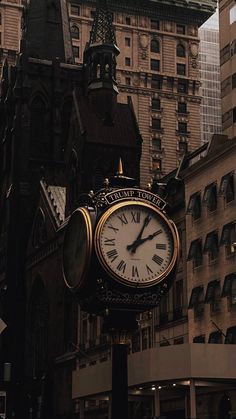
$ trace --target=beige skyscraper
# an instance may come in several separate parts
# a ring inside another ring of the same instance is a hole
[[[217,1],[203,1],[200,8],[198,2],[189,4],[187,12],[181,1],[177,7],[176,2],[158,1],[148,1],[145,7],[140,4],[129,1],[125,2],[110,1],[109,4],[113,14],[113,22],[115,26],[117,43],[121,53],[118,58],[117,79],[119,86],[119,101],[125,103],[131,96],[143,140],[141,168],[141,181],[144,186],[152,179],[160,177],[178,166],[184,152],[196,149],[200,144],[200,88],[198,61],[199,55],[199,46],[198,27],[202,25],[213,12]],[[77,0],[69,0],[69,13],[71,20],[71,30],[76,61],[82,63],[83,53],[90,31],[96,5],[96,1],[88,0],[82,2]]]
[[[221,85],[222,107],[222,123],[223,133],[231,137],[236,136],[236,95],[235,91],[236,83],[236,14],[236,6],[235,1],[220,0],[219,5],[220,38],[220,53],[221,75]]]
[[[15,61],[17,52],[19,52],[20,41],[21,31],[21,19],[23,7],[24,0],[5,0],[0,3],[0,63],[1,65],[5,57],[7,57],[10,65],[15,63]]]

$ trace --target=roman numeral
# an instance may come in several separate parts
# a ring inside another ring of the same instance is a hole
[[[120,217],[119,215],[117,216],[121,222],[122,226],[128,224],[128,221],[125,214],[123,212],[123,215],[122,213]]]
[[[110,239],[105,237],[104,244],[104,245],[109,246],[114,246],[115,244],[115,238]]]
[[[152,258],[153,261],[159,265],[161,265],[164,259],[161,257],[155,254]]]
[[[149,275],[151,273],[152,275],[153,272],[149,266],[147,265],[146,264],[147,272]]]
[[[131,218],[132,216],[131,222],[138,223],[140,223],[140,212],[135,212],[131,211]]]
[[[106,253],[108,258],[111,259],[111,262],[115,262],[114,261],[118,256],[117,250],[116,249],[112,249],[114,250],[111,250]]]
[[[112,226],[112,224],[108,224],[108,228],[112,229],[116,234],[119,230],[119,229]]]
[[[132,266],[132,277],[136,277],[135,276],[139,277],[139,275],[138,270],[136,266]]]
[[[117,268],[118,271],[122,271],[124,274],[126,267],[126,263],[122,260],[121,260],[118,265]]]
[[[166,250],[166,244],[163,244],[159,243],[157,244],[156,245],[156,249],[165,250]]]

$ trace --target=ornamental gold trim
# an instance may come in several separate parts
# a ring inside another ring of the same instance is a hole
[[[179,253],[179,237],[177,229],[173,221],[169,220],[161,211],[151,204],[141,201],[131,201],[127,201],[118,203],[108,209],[101,217],[96,227],[95,232],[94,239],[95,251],[99,261],[105,271],[109,275],[114,279],[120,283],[128,287],[135,288],[146,288],[151,287],[160,283],[170,274],[174,267],[178,259]],[[165,271],[159,275],[155,278],[145,283],[137,282],[133,283],[125,279],[112,270],[109,265],[108,265],[101,249],[100,240],[100,234],[103,227],[108,218],[116,211],[122,208],[126,207],[132,205],[142,206],[148,208],[156,213],[168,227],[171,233],[173,241],[173,252],[171,261]]]

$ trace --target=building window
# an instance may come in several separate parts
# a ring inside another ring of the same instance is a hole
[[[157,138],[153,138],[152,141],[152,147],[154,152],[157,151],[155,152],[160,152],[162,148],[161,145],[161,139]]]
[[[125,80],[125,84],[127,85],[131,85],[131,78],[130,77],[126,77]]]
[[[193,241],[192,241],[190,245],[189,251],[187,259],[188,261],[191,260],[193,261],[194,268],[195,268],[202,265],[203,254],[202,251],[202,243],[201,239],[197,239]]]
[[[186,141],[180,140],[179,143],[178,148],[180,153],[185,154],[188,152],[188,143]]]
[[[225,278],[221,296],[222,298],[227,297],[229,300],[231,306],[236,306],[236,274],[235,272],[225,276]]]
[[[234,23],[236,19],[236,5],[234,5],[230,10],[229,15],[230,13],[230,24]]]
[[[178,122],[178,133],[182,135],[186,135],[188,133],[187,130],[187,123],[185,122]]]
[[[208,343],[209,343],[218,344],[216,343],[221,344],[222,342],[222,333],[219,331],[213,331],[215,332],[211,332],[208,339]]]
[[[91,10],[90,13],[91,18],[94,19],[96,14],[96,11],[95,10]]]
[[[80,38],[80,32],[79,28],[75,25],[74,24],[71,28],[71,35],[73,39],[75,39],[79,40]]]
[[[233,90],[236,86],[236,73],[233,73],[232,78],[232,88]]]
[[[197,335],[199,336],[195,336],[193,339],[193,343],[205,343],[205,335]]]
[[[224,246],[223,245],[226,247],[226,255],[231,255],[229,254],[235,253],[236,243],[236,223],[235,225],[234,221],[223,226],[222,232],[220,240],[220,246]]]
[[[132,353],[134,353],[140,351],[141,347],[140,342],[140,332],[139,331],[135,332],[132,336]]]
[[[80,14],[80,7],[76,5],[71,5],[71,14],[77,16],[81,15]]]
[[[178,25],[177,23],[176,28],[176,32],[179,34],[185,34],[185,26],[183,25]]]
[[[203,286],[199,286],[192,289],[192,291],[191,296],[189,302],[188,309],[190,309],[194,308],[200,303],[201,303],[203,296]]]
[[[178,80],[177,92],[178,91],[180,93],[187,93],[188,91],[188,85],[187,80]]]
[[[178,113],[183,114],[187,114],[187,103],[185,102],[178,102]]]
[[[217,207],[217,188],[216,183],[214,183],[207,185],[205,188],[203,198],[203,204],[205,204],[209,212],[214,211],[215,211]]]
[[[152,75],[151,84],[151,88],[158,90],[161,90],[162,86],[162,78],[159,76],[155,74]]]
[[[142,335],[142,350],[145,350],[151,348],[151,328],[149,327],[145,327],[147,328],[142,329],[141,333]]]
[[[151,70],[156,71],[160,71],[160,60],[151,59]]]
[[[130,57],[125,57],[125,66],[130,66],[131,65],[131,61]]]
[[[160,99],[152,98],[152,110],[160,110]]]
[[[173,320],[176,320],[182,318],[183,314],[183,280],[181,279],[177,281],[176,281],[174,285],[174,303]]]
[[[213,231],[207,234],[204,246],[203,253],[208,253],[209,255],[209,260],[211,261],[217,259],[219,250],[218,241],[218,233],[215,231]]]
[[[234,327],[229,327],[227,330],[225,340],[225,344],[236,344],[236,326],[232,326]]]
[[[130,47],[131,45],[131,39],[127,37],[125,37],[125,45],[126,47]]]
[[[234,175],[232,172],[227,174],[221,178],[221,182],[219,190],[219,195],[220,195],[224,196],[225,200],[226,203],[231,202],[233,199],[234,201]]]
[[[176,53],[177,57],[185,57],[186,55],[186,53],[184,45],[180,44],[178,44],[176,48]]]
[[[177,74],[180,75],[185,75],[186,73],[186,65],[184,64],[177,63]]]
[[[126,17],[125,20],[126,25],[131,25],[131,18],[130,17]]]
[[[160,51],[160,45],[158,40],[154,39],[152,39],[151,42],[150,49],[152,53],[159,53]]]
[[[207,288],[205,298],[205,303],[208,304],[210,303],[213,306],[217,305],[218,306],[220,299],[221,295],[220,288],[220,281],[216,280],[214,280],[209,282]],[[217,310],[212,310],[215,311]]]
[[[152,118],[152,129],[157,130],[161,130],[161,119],[159,118]]]
[[[162,172],[161,171],[162,163],[160,159],[153,158],[152,161],[152,171],[156,173]]]
[[[153,19],[151,19],[151,29],[159,30],[160,28],[160,21]]]
[[[196,220],[200,218],[201,216],[201,197],[200,192],[193,193],[190,197],[187,209],[187,214],[192,214],[193,219]]]
[[[80,50],[78,46],[73,46],[73,54],[75,59],[80,57]]]

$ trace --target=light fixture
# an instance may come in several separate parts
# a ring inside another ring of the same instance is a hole
[[[172,386],[176,386],[175,382],[174,384],[173,382]]]
[[[151,390],[154,390],[152,391],[156,390],[156,387],[155,386],[152,386]]]
[[[158,385],[158,389],[161,389],[163,387],[159,386]]]

